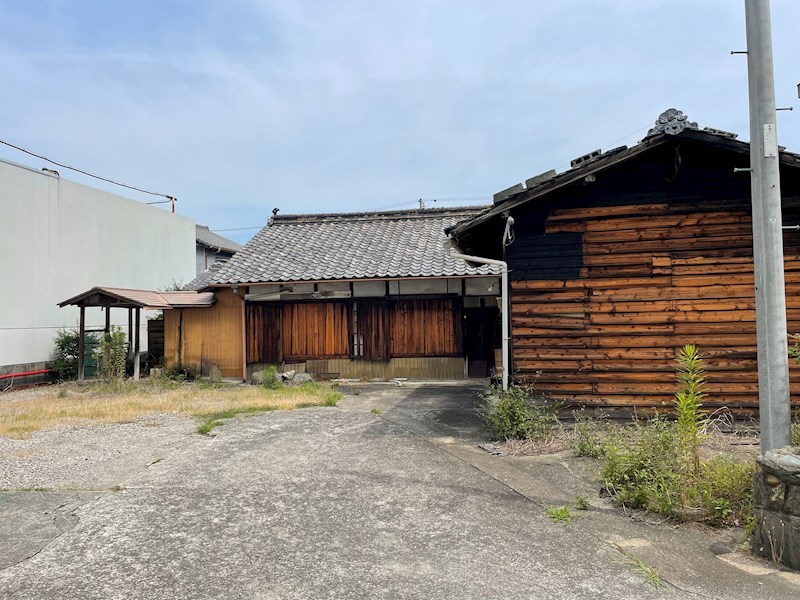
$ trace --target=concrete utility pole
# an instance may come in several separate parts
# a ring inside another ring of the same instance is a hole
[[[750,146],[757,336],[759,402],[762,452],[789,445],[791,433],[787,332],[779,158],[777,143],[772,43],[769,0],[745,0],[750,116]]]

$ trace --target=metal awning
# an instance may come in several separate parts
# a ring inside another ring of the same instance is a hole
[[[60,307],[71,305],[86,307],[135,308],[150,310],[161,310],[177,308],[200,307],[210,307],[216,301],[214,292],[178,291],[165,292],[111,287],[93,287],[92,289],[59,303]]]

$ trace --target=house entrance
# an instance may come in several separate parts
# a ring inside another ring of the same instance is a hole
[[[495,363],[495,348],[500,342],[500,310],[495,306],[476,307],[464,308],[464,346],[466,354],[467,368],[467,375],[471,378],[484,378],[493,374]]]

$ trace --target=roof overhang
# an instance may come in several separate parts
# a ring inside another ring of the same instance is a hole
[[[157,310],[166,310],[176,308],[201,307],[210,307],[215,301],[215,296],[213,292],[180,291],[176,292],[164,292],[122,288],[96,287],[59,303],[60,307],[71,305],[86,307],[97,307]]]

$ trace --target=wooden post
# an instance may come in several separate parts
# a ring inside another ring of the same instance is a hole
[[[104,329],[106,334],[110,333],[110,306],[106,306],[104,307],[105,311],[105,327]]]
[[[128,350],[127,355],[128,359],[132,359],[133,347],[133,309],[129,307],[128,312],[128,335],[127,339],[128,343]]]
[[[134,358],[133,362],[134,368],[134,381],[138,381],[140,377],[140,308],[136,308],[135,322],[134,343]]]
[[[78,374],[77,372],[78,381],[84,381],[84,355],[85,317],[85,308],[82,304],[80,307],[79,328],[78,353]]]
[[[247,339],[246,316],[246,303],[244,298],[242,298],[242,366],[243,370],[242,381],[247,382]]]

